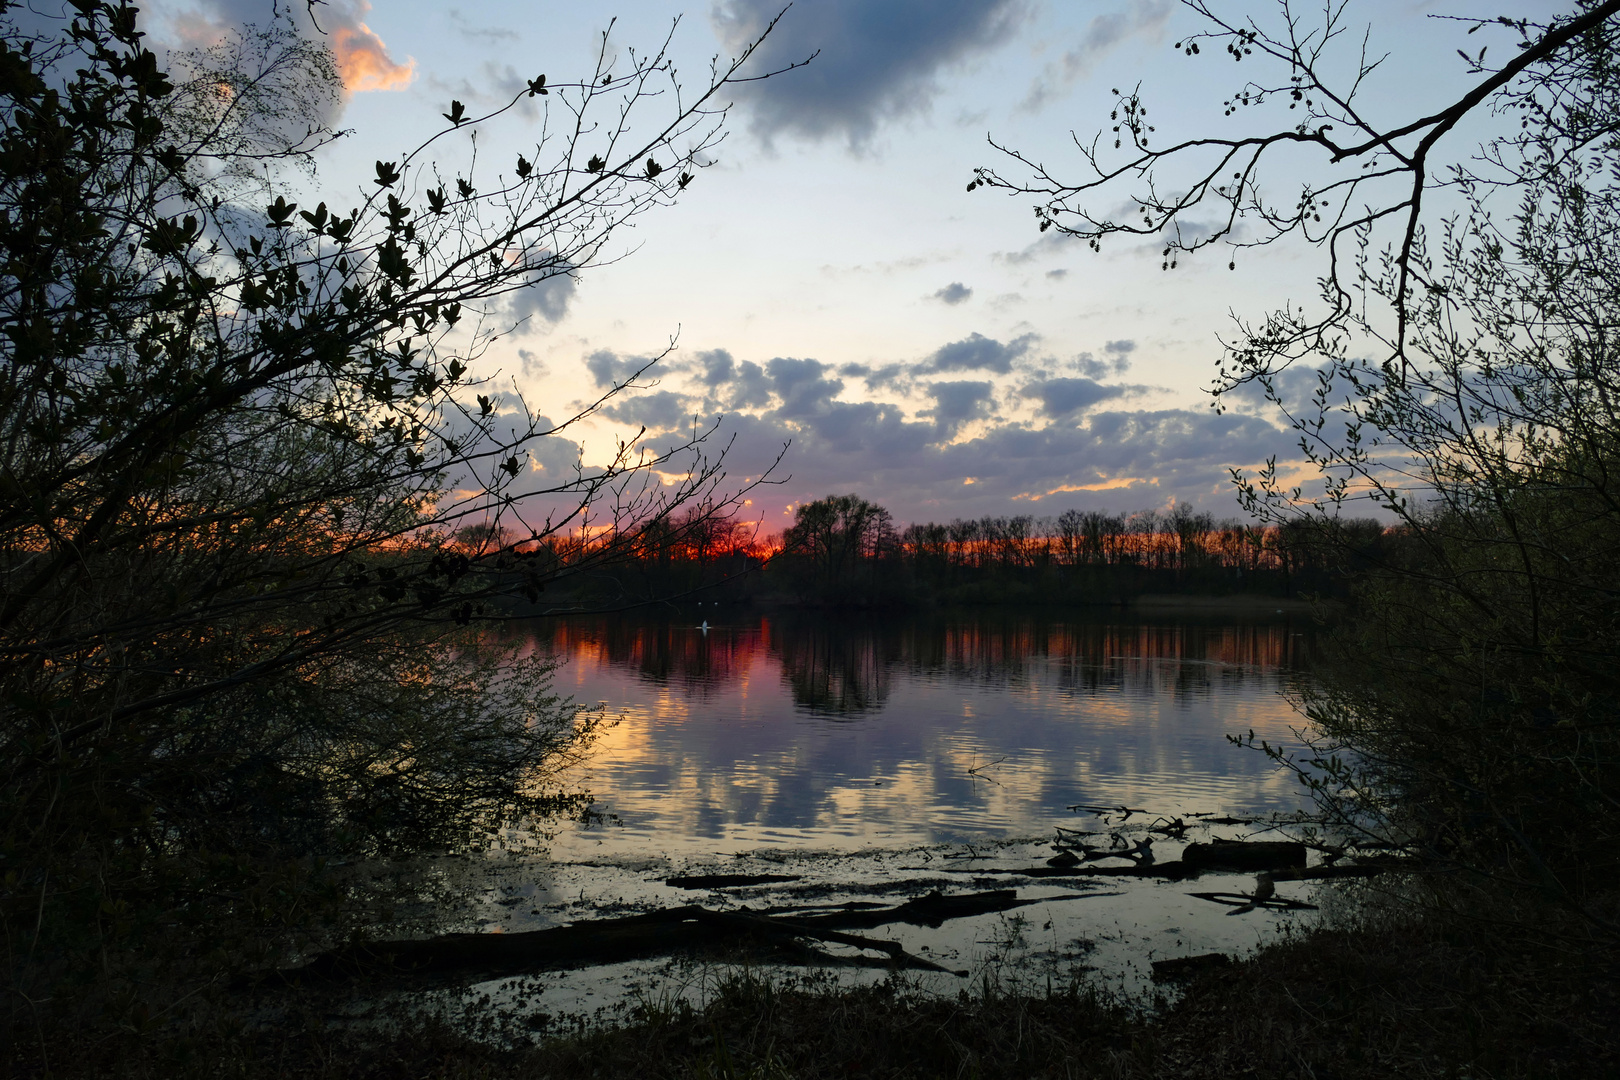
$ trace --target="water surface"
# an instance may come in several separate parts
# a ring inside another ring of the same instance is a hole
[[[1123,805],[1169,816],[1203,813],[1246,816],[1296,808],[1299,790],[1258,752],[1236,748],[1225,737],[1250,731],[1277,743],[1300,721],[1280,692],[1307,663],[1311,628],[1303,617],[1246,622],[1005,611],[889,618],[739,613],[695,608],[670,617],[572,619],[534,628],[533,641],[562,660],[556,689],[620,717],[578,780],[597,796],[605,822],[557,838],[558,858],[605,847],[617,853],[727,852],[779,846],[825,850],[981,841],[1037,834],[1072,818],[1071,804]]]
[[[473,901],[457,917],[466,928],[509,932],[681,904],[752,910],[857,901],[895,903],[927,892],[1011,888],[1035,903],[1014,913],[960,920],[936,928],[890,925],[874,933],[973,977],[1059,979],[1080,962],[1128,990],[1146,986],[1148,960],[1217,950],[1238,954],[1270,939],[1291,916],[1261,910],[1236,918],[1191,892],[1250,889],[1252,876],[1218,874],[1183,883],[1118,877],[1024,878],[985,874],[985,868],[1041,865],[1058,837],[1104,847],[1150,840],[1160,862],[1177,858],[1184,840],[1151,831],[1155,823],[1181,817],[1190,827],[1186,841],[1263,834],[1268,816],[1302,806],[1298,787],[1257,751],[1234,747],[1226,736],[1252,731],[1274,743],[1289,741],[1298,719],[1280,691],[1306,675],[1313,631],[1304,617],[1239,619],[997,610],[881,618],[692,609],[663,616],[570,618],[527,627],[529,645],[560,660],[555,689],[620,718],[573,780],[598,798],[591,821],[564,826],[544,854],[473,865]],[[702,968],[671,959],[548,975],[536,1003],[552,1014],[584,1011],[647,994],[702,995]],[[694,893],[667,882],[674,874],[791,874],[790,882]],[[1278,894],[1308,900],[1313,886],[1289,882]],[[929,976],[948,994],[965,985],[949,976]],[[859,968],[841,978],[880,977]]]

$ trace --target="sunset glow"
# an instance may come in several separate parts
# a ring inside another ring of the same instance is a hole
[[[352,93],[405,90],[416,76],[416,60],[408,57],[403,65],[393,60],[381,38],[364,23],[357,22],[351,25],[338,25],[331,30],[332,48],[346,89]]]

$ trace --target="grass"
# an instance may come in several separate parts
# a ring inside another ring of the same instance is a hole
[[[672,999],[642,1001],[612,1025],[578,1024],[521,1044],[471,1036],[466,1027],[420,1016],[386,1031],[360,1032],[327,1024],[312,1004],[276,1026],[215,1025],[182,1037],[122,1036],[93,1041],[52,1040],[48,1073],[53,1076],[270,1080],[357,1080],[569,1077],[725,1078],[970,1077],[984,1078],[1077,1077],[1128,1080],[1259,1078],[1509,1080],[1620,1075],[1620,987],[1613,953],[1447,923],[1387,919],[1379,926],[1309,932],[1192,982],[1179,998],[1150,1011],[1112,999],[1083,981],[1037,993],[1010,992],[989,982],[955,997],[928,996],[899,979],[851,990],[814,976],[775,982],[741,969],[726,978],[702,1008]],[[13,1059],[25,1072],[44,1073],[38,1050],[22,1040]],[[499,1016],[486,1012],[489,1030],[502,1028]]]

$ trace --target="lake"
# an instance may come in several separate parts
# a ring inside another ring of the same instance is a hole
[[[574,831],[558,839],[558,855],[591,848],[697,854],[776,846],[835,849],[976,841],[1041,833],[1055,820],[1072,825],[1071,804],[1126,805],[1169,816],[1201,812],[1249,816],[1298,807],[1298,788],[1258,753],[1234,748],[1224,736],[1251,731],[1276,743],[1300,720],[1278,692],[1305,667],[1312,631],[1307,617],[1235,622],[1002,612],[886,618],[737,614],[698,608],[680,618],[578,618],[535,629],[535,645],[565,660],[556,688],[582,702],[599,702],[620,722],[603,740],[582,781],[612,824]]]
[[[1250,733],[1286,745],[1300,719],[1281,692],[1307,673],[1315,630],[1307,614],[1269,613],[1240,619],[1211,613],[983,610],[894,616],[769,612],[690,606],[664,615],[573,617],[525,626],[527,645],[559,659],[556,690],[618,718],[571,781],[597,797],[589,819],[560,827],[545,856],[520,858],[495,868],[463,923],[492,932],[527,930],[585,918],[687,903],[744,909],[861,898],[897,901],[927,892],[1011,887],[1043,903],[1015,919],[983,917],[937,928],[884,928],[909,949],[975,969],[1028,970],[1080,959],[1128,985],[1139,985],[1147,959],[1219,949],[1242,952],[1269,938],[1291,916],[1262,910],[1237,919],[1188,891],[1249,888],[1252,876],[1169,883],[1121,878],[1026,881],[990,878],[986,868],[1041,865],[1060,834],[1108,847],[1153,840],[1160,862],[1178,856],[1180,840],[1150,831],[1156,820],[1184,819],[1187,840],[1262,835],[1266,819],[1302,807],[1300,788],[1258,752],[1231,745],[1226,736]],[[589,1008],[676,974],[672,966],[643,963],[555,976],[548,1008]],[[692,894],[665,881],[679,874],[764,872],[793,876],[791,883]],[[1306,899],[1312,887],[1295,882],[1278,893]]]

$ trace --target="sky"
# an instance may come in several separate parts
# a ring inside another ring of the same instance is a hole
[[[1170,0],[796,0],[759,51],[761,64],[780,67],[816,54],[810,65],[739,90],[715,159],[673,205],[616,234],[608,261],[524,298],[525,323],[483,357],[481,373],[556,420],[592,402],[627,366],[676,345],[641,390],[622,393],[575,433],[589,461],[644,427],[653,437],[716,421],[732,485],[756,478],[787,444],[774,485],[752,490],[745,513],[771,532],[790,522],[793,507],[829,493],[855,493],[888,507],[899,523],[996,514],[1054,515],[1070,508],[1130,511],[1187,502],[1221,517],[1239,516],[1230,472],[1279,457],[1287,474],[1299,450],[1260,400],[1216,413],[1207,394],[1232,319],[1314,299],[1322,253],[1287,243],[1245,256],[1237,273],[1219,251],[1162,271],[1158,243],[1111,243],[1098,253],[1037,231],[1031,198],[965,189],[977,165],[1017,174],[990,139],[1074,177],[1082,165],[1073,141],[1107,127],[1113,89],[1141,86],[1163,142],[1233,125],[1221,105],[1248,74],[1211,50],[1192,58],[1171,46],[1200,21]],[[656,49],[673,29],[672,54],[687,84],[702,83],[711,57],[735,55],[779,10],[783,0],[627,0],[619,5],[497,0],[461,5],[400,0],[331,0],[313,10],[339,61],[348,91],[334,122],[351,132],[322,155],[317,183],[322,191],[361,191],[376,159],[391,159],[439,127],[453,97],[476,112],[541,72],[555,82],[588,74],[611,18],[610,52]],[[1365,90],[1367,112],[1396,119],[1453,99],[1472,83],[1457,47],[1479,44],[1445,16],[1490,14],[1471,1],[1353,0],[1340,56],[1349,64],[1362,44],[1389,57]],[[271,0],[150,0],[155,36],[200,41],[224,26],[265,19]],[[479,153],[514,154],[535,143],[537,120],[511,114],[479,131]],[[1249,0],[1214,5],[1225,14],[1276,23],[1278,4]],[[1463,157],[1481,132],[1463,128],[1448,138]],[[1523,3],[1515,14],[1543,17],[1563,4]],[[554,451],[537,468],[560,468]]]

